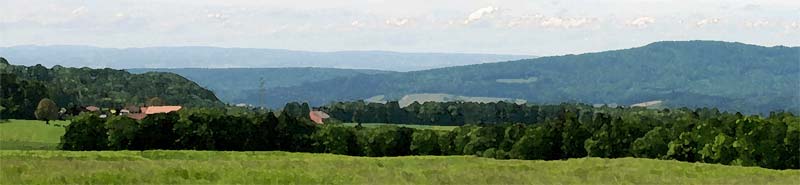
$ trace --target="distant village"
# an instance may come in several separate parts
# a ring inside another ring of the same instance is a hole
[[[75,110],[70,110],[71,114],[78,114],[81,112],[87,112],[99,114],[100,118],[105,118],[111,115],[124,116],[137,120],[141,120],[149,115],[161,113],[166,113],[178,111],[182,109],[182,106],[141,106],[143,107],[135,106],[127,106],[123,108],[119,109],[107,108],[101,108],[94,105],[90,106],[72,108]]]
[[[88,112],[92,113],[99,114],[100,118],[106,118],[111,115],[122,116],[126,116],[133,119],[137,120],[141,120],[145,118],[149,115],[161,113],[166,113],[179,111],[184,108],[181,106],[173,105],[171,106],[127,106],[123,108],[119,109],[106,108],[102,108],[95,106],[76,107],[77,110],[69,110],[74,114],[78,114],[81,112]],[[308,118],[317,124],[324,124],[324,120],[330,118],[330,115],[322,111],[316,110],[310,110]],[[66,112],[66,110],[62,110],[62,113]]]

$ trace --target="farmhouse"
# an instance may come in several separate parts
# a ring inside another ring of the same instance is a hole
[[[326,113],[321,111],[310,111],[309,114],[309,118],[314,122],[317,124],[324,124],[323,120],[331,117]]]
[[[141,107],[140,109],[140,113],[135,113],[127,114],[128,117],[138,120],[142,120],[143,119],[148,115],[162,113],[167,113],[181,110],[183,106],[151,106],[149,107]]]
[[[84,109],[91,112],[99,112],[100,110],[100,108],[96,106],[89,106]]]

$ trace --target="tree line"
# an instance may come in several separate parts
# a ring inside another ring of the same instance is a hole
[[[386,103],[371,103],[363,101],[356,101],[352,102],[336,102],[317,108],[328,113],[333,118],[341,121],[363,123],[385,123],[408,124],[458,126],[466,124],[490,124],[513,123],[533,124],[545,122],[549,118],[553,118],[562,112],[564,106],[572,106],[583,109],[593,109],[591,105],[581,104],[543,105],[527,104],[521,104],[505,102],[482,103],[476,102],[428,102],[420,103],[416,101],[405,107],[401,107],[397,101],[390,101]]]
[[[553,112],[542,117],[543,121],[530,124],[523,123],[471,124],[460,126],[451,131],[424,130],[393,126],[384,126],[371,128],[346,126],[334,123],[323,125],[316,125],[308,119],[308,104],[288,103],[280,113],[260,110],[231,112],[220,109],[189,109],[176,112],[151,115],[140,121],[124,117],[112,117],[104,119],[92,114],[83,114],[75,117],[62,138],[61,148],[67,150],[127,150],[174,149],[253,151],[279,150],[283,151],[331,153],[358,156],[453,155],[473,155],[501,159],[553,160],[584,157],[603,157],[608,158],[631,157],[666,159],[694,162],[716,163],[730,165],[755,166],[777,169],[800,169],[800,118],[789,113],[774,113],[767,117],[721,112],[711,109],[671,109],[655,110],[632,108],[590,107],[572,104],[552,105]]]

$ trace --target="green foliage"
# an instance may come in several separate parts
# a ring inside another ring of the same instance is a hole
[[[173,131],[174,126],[180,118],[178,114],[174,112],[169,113],[161,113],[149,115],[140,121],[138,131],[133,145],[131,149],[145,150],[146,149],[173,149],[178,136]]]
[[[524,99],[531,102],[552,104],[577,101],[593,104],[611,104],[629,105],[649,101],[662,100],[667,107],[717,107],[722,110],[752,113],[766,113],[780,110],[800,113],[800,98],[797,94],[800,72],[800,65],[797,61],[800,56],[797,47],[766,47],[736,43],[708,41],[682,41],[678,42],[659,42],[636,48],[576,55],[556,56],[505,62],[453,67],[412,72],[353,76],[308,83],[303,85],[270,90],[266,98],[278,105],[283,102],[296,101],[308,101],[313,105],[319,105],[343,99],[364,99],[378,95],[385,95],[387,100],[399,99],[405,95],[422,92],[437,92],[464,96]],[[500,83],[499,79],[533,79],[538,79],[527,83]]]
[[[170,149],[219,150],[247,151],[256,150],[276,150],[300,152],[320,152],[360,156],[449,155],[471,155],[502,159],[556,160],[569,158],[594,157],[616,158],[633,156],[637,157],[761,167],[777,169],[794,169],[798,167],[797,147],[800,142],[800,118],[790,113],[775,112],[766,118],[721,112],[714,109],[672,109],[657,110],[638,108],[585,107],[578,105],[537,106],[537,118],[542,122],[531,124],[489,124],[460,126],[450,130],[436,130],[424,127],[409,128],[384,124],[379,126],[357,127],[346,125],[317,125],[308,119],[307,106],[297,103],[290,103],[277,118],[273,113],[260,110],[200,109],[186,109],[176,113],[154,114],[138,122],[122,117],[112,117],[105,120],[89,114],[78,116],[66,130],[62,140],[62,148],[70,150],[100,150],[104,149],[125,150]],[[505,118],[513,117],[521,111],[505,109]]]
[[[699,160],[698,151],[698,146],[697,141],[695,138],[696,134],[689,132],[681,133],[677,139],[670,142],[668,146],[667,158],[674,159],[682,161],[694,162]]]
[[[164,100],[158,97],[155,97],[148,99],[146,103],[146,106],[163,106],[167,104]]]
[[[576,113],[571,111],[564,112],[563,124],[561,127],[561,132],[562,144],[561,149],[564,154],[564,157],[571,158],[587,156],[587,153],[584,147],[585,141],[591,137],[591,132],[589,132],[585,125],[581,123],[578,118]]]
[[[18,78],[17,75],[3,72],[9,65],[0,64],[0,108],[0,117],[4,119],[35,119],[36,101],[49,97],[45,85],[37,81]]]
[[[65,134],[62,136],[61,141],[60,148],[64,150],[103,150],[108,148],[108,138],[107,131],[105,127],[105,120],[101,119],[98,115],[92,114],[84,113],[73,118],[70,125],[65,128]]]
[[[318,128],[316,132],[312,135],[312,139],[314,142],[313,146],[317,148],[317,152],[329,153],[347,155],[359,155],[361,148],[359,148],[358,143],[356,137],[356,132],[355,128],[351,127],[334,125],[326,125]]]
[[[389,126],[382,126],[376,128],[362,130],[364,136],[359,138],[359,145],[363,147],[364,154],[371,157],[390,156],[402,156],[411,154],[410,149],[412,138],[413,130],[408,128]]]
[[[714,137],[714,143],[705,144],[702,149],[698,152],[701,156],[703,158],[704,162],[713,163],[729,164],[737,158],[738,154],[733,146],[734,138],[722,133]]]
[[[469,140],[473,138],[469,135],[472,133],[480,127],[473,125],[466,125],[457,128],[452,131],[452,148],[450,152],[450,154],[459,155],[464,153],[467,144],[471,142]]]
[[[412,154],[419,155],[439,155],[442,153],[439,144],[439,138],[437,132],[433,130],[416,130],[412,135],[412,140],[410,148]]]
[[[505,127],[497,126],[483,126],[485,127],[480,127],[474,130],[468,134],[469,140],[464,146],[463,153],[469,155],[474,155],[491,148],[497,148],[504,138]]]
[[[7,107],[1,112],[3,117],[29,119],[33,117],[33,113],[35,102],[43,98],[52,99],[55,103],[66,107],[95,105],[93,106],[115,108],[130,105],[144,105],[147,99],[153,97],[160,97],[166,100],[163,104],[190,106],[223,106],[211,91],[204,89],[193,82],[175,74],[167,73],[159,73],[131,74],[122,70],[106,69],[74,68],[68,68],[57,66],[49,69],[40,65],[30,67],[0,64],[0,69],[2,92],[0,96],[3,100],[0,106]]]
[[[108,139],[108,145],[109,149],[115,150],[134,149],[134,143],[138,139],[146,139],[141,137],[137,138],[137,136],[140,132],[140,125],[137,121],[126,116],[113,116],[107,120],[105,127],[107,131]]]
[[[670,142],[669,132],[662,127],[655,127],[655,128],[646,133],[643,137],[639,138],[634,141],[631,149],[631,153],[636,157],[647,158],[661,158],[666,155],[669,148],[667,144]]]
[[[46,121],[47,124],[49,124],[49,121],[58,119],[59,113],[59,109],[57,105],[51,100],[46,98],[41,100],[40,100],[34,113],[37,119]]]
[[[524,135],[525,131],[525,125],[521,124],[515,124],[507,127],[505,130],[502,142],[499,149],[502,150],[506,151],[510,151],[515,143],[517,141]]]

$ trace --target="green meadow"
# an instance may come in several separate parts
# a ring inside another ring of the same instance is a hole
[[[278,152],[179,151],[54,151],[64,130],[53,124],[68,124],[68,122],[57,122],[46,125],[40,121],[11,120],[0,124],[0,162],[0,184],[133,184],[137,183],[156,184],[800,184],[800,170],[776,170],[754,167],[747,167],[634,158],[605,159],[599,158],[586,158],[552,161],[530,160],[499,160],[469,156],[416,156],[394,157],[359,157],[325,154]]]
[[[587,158],[558,161],[536,161],[498,160],[468,156],[418,156],[374,158],[319,154],[277,152],[174,151],[121,151],[81,152],[59,151],[0,151],[3,184],[129,184],[133,183],[250,184],[461,184],[659,184],[798,184],[799,170],[786,170],[782,171],[751,167],[743,167],[659,160],[626,158],[614,159]]]
[[[56,150],[59,142],[60,142],[60,138],[64,133],[64,128],[56,125],[68,125],[69,121],[51,121],[48,126],[44,121],[32,120],[10,120],[7,122],[0,122],[0,150],[18,149],[19,150]]]

